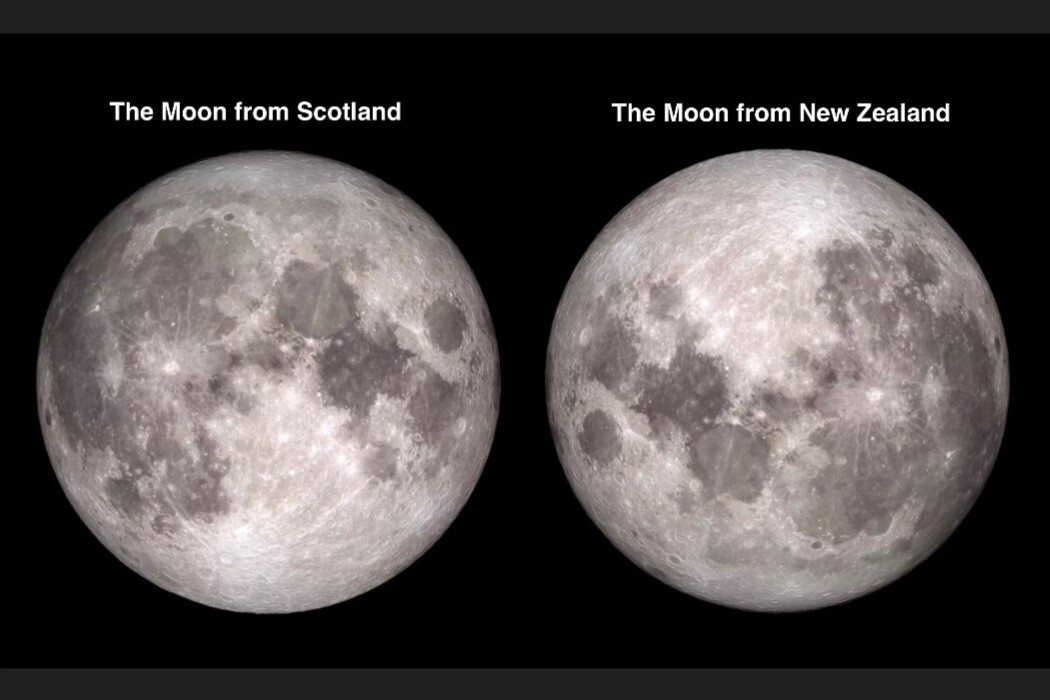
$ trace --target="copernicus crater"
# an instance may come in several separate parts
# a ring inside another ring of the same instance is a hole
[[[549,341],[547,364],[548,412],[560,460],[586,511],[621,552],[666,583],[707,601],[750,610],[804,610],[844,602],[884,586],[916,566],[946,540],[976,500],[993,466],[1004,432],[1008,395],[1007,349],[998,309],[978,264],[948,224],[917,196],[882,174],[836,157],[801,151],[767,150],[725,155],[680,171],[645,191],[610,222],[585,253],[564,291]]]
[[[87,526],[120,560],[156,585],[206,605],[238,611],[289,612],[329,606],[371,590],[407,567],[442,535],[472,492],[491,446],[499,400],[498,358],[491,320],[474,276],[457,249],[435,222],[406,196],[369,174],[330,160],[288,152],[249,152],[196,162],[148,185],[114,209],[88,237],[62,276],[44,322],[37,367],[38,406],[46,448],[63,489]]]

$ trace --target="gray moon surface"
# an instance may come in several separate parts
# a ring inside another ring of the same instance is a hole
[[[404,570],[440,537],[468,499],[486,462],[496,423],[500,387],[497,348],[486,302],[463,256],[434,220],[402,193],[363,171],[320,157],[284,152],[247,152],[197,162],[147,185],[111,212],[81,246],[61,279],[45,318],[36,370],[39,413],[46,447],[59,481],[83,522],[121,562],[164,589],[215,608],[262,613],[282,613],[325,607],[364,593]]]
[[[685,169],[652,186],[613,218],[585,253],[563,293],[549,341],[547,369],[548,412],[559,456],[581,505],[604,533],[632,561],[674,588],[714,603],[750,610],[783,611],[813,609],[854,599],[893,581],[920,563],[947,539],[977,499],[993,466],[1004,432],[1008,400],[1008,354],[998,309],[980,267],[951,227],[919,197],[882,174],[837,157],[803,151],[759,150],[718,157]]]

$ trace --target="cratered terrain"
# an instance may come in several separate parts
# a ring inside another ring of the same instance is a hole
[[[405,195],[367,173],[324,158],[286,152],[250,152],[201,161],[151,183],[113,210],[85,241],[58,284],[44,323],[37,368],[39,413],[46,446],[59,481],[77,512],[98,539],[124,563],[160,587],[211,606],[239,611],[290,612],[331,605],[368,591],[409,566],[443,534],[472,492],[491,446],[499,401],[499,368],[493,329],[484,299],[463,256],[435,222]]]
[[[810,609],[854,599],[900,577],[932,553],[953,532],[979,495],[995,460],[1004,432],[1008,399],[1007,347],[994,297],[975,259],[949,225],[919,197],[882,174],[842,159],[809,152],[767,149],[718,157],[678,172],[643,193],[612,220],[588,249],[565,289],[550,336],[547,370],[548,411],[558,453],[577,497],[604,534],[635,563],[676,589],[716,603],[752,610],[781,611]]]

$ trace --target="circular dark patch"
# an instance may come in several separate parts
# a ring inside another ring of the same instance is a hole
[[[50,427],[52,424],[52,418],[51,413],[49,409],[45,409],[44,416],[46,425]]]
[[[820,541],[814,541],[811,545],[811,549],[817,550],[821,549],[823,547],[823,543]]]
[[[232,213],[228,213],[223,216],[224,221],[228,221],[227,222],[231,221],[235,219],[235,215]]]
[[[582,429],[578,436],[583,451],[593,459],[601,464],[607,464],[619,455],[622,447],[619,428],[614,420],[603,410],[593,410],[584,418]]]
[[[452,352],[459,348],[462,343],[466,329],[467,323],[465,315],[459,307],[443,298],[431,303],[425,311],[424,318],[427,328],[427,338],[440,350],[447,353]]]

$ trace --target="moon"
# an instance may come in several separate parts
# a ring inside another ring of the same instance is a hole
[[[82,521],[118,559],[156,585],[210,607],[257,613],[284,613],[324,607],[358,596],[390,579],[424,553],[450,525],[476,485],[493,440],[500,388],[497,349],[488,308],[472,272],[456,247],[435,221],[401,192],[365,172],[328,159],[290,152],[245,152],[209,159],[178,170],[141,189],[111,212],[83,243],[58,284],[44,322],[37,363],[38,408],[45,444],[58,480]]]
[[[1002,324],[992,293],[975,259],[946,222],[919,197],[882,174],[834,156],[791,150],[757,150],[718,157],[685,169],[652,186],[613,218],[579,261],[558,307],[547,351],[548,414],[559,457],[579,501],[604,534],[632,561],[670,586],[713,603],[752,611],[798,611],[842,603],[880,588],[911,570],[946,540],[972,506],[992,469],[1004,432],[1008,400],[1008,359]]]

